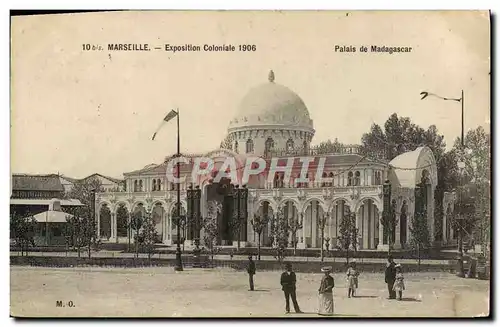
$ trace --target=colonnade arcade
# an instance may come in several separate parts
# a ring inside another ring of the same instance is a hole
[[[176,202],[167,202],[156,200],[158,201],[138,201],[134,202],[128,201],[122,201],[113,203],[107,201],[99,202],[96,208],[96,217],[98,224],[98,234],[102,240],[121,243],[127,243],[130,236],[133,239],[132,230],[130,235],[128,225],[134,215],[146,216],[146,214],[151,213],[156,229],[158,237],[157,243],[172,244],[172,236],[176,238],[176,226],[172,222],[172,217],[177,216],[177,206]],[[185,215],[186,211],[186,202],[181,200],[181,215]],[[190,233],[187,229],[184,233]]]
[[[360,199],[338,198],[329,201],[319,198],[312,198],[300,200],[296,199],[284,199],[278,202],[274,199],[261,199],[256,205],[254,210],[259,216],[268,218],[268,222],[262,233],[262,246],[271,246],[271,221],[281,209],[288,224],[297,226],[297,248],[321,248],[321,232],[322,222],[324,222],[324,239],[329,238],[329,248],[333,249],[339,246],[340,228],[341,220],[345,213],[354,212],[356,216],[356,228],[358,228],[358,249],[375,249],[382,236],[383,229],[379,227],[379,217],[382,210],[382,203],[380,197],[365,197]],[[257,243],[257,236],[255,233],[250,239],[253,243]],[[292,235],[289,235],[289,244],[292,244]]]

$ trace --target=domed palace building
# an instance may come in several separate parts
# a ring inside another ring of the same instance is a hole
[[[315,131],[307,106],[297,93],[276,82],[272,70],[266,82],[250,90],[242,100],[228,126],[227,135],[220,148],[207,153],[181,155],[191,158],[203,157],[212,159],[215,163],[212,173],[194,180],[192,174],[193,164],[181,164],[180,175],[186,179],[180,184],[175,184],[168,180],[167,173],[172,167],[171,161],[177,155],[168,156],[163,163],[150,165],[135,171],[124,173],[126,191],[109,191],[96,194],[96,212],[101,240],[111,242],[128,242],[127,221],[134,212],[151,213],[154,218],[158,234],[158,243],[170,245],[177,239],[176,228],[171,219],[176,216],[176,185],[181,188],[181,214],[185,214],[187,207],[186,196],[189,185],[199,186],[201,190],[201,216],[207,215],[207,204],[214,199],[223,205],[218,218],[218,245],[236,246],[236,238],[231,222],[233,215],[225,204],[224,187],[242,185],[241,174],[237,174],[237,180],[223,179],[217,183],[213,180],[226,158],[233,157],[241,168],[247,157],[259,157],[269,163],[277,158],[279,166],[293,163],[290,178],[285,178],[285,172],[278,172],[271,177],[265,172],[251,177],[246,185],[248,191],[247,218],[240,231],[240,246],[257,246],[258,238],[252,227],[251,220],[254,216],[270,218],[268,224],[262,231],[261,246],[271,246],[271,221],[280,212],[287,221],[294,222],[300,227],[297,233],[297,248],[321,248],[321,226],[324,221],[324,237],[329,239],[328,246],[333,249],[339,243],[341,218],[347,212],[354,214],[358,235],[358,249],[373,249],[386,250],[390,238],[395,249],[406,247],[410,240],[410,224],[415,212],[415,187],[423,181],[425,188],[427,223],[432,240],[434,233],[434,192],[437,182],[437,171],[434,156],[429,148],[422,147],[398,156],[388,163],[377,159],[369,154],[361,154],[359,146],[341,146],[333,153],[319,153],[318,149],[311,146]],[[388,180],[392,190],[390,203],[398,221],[390,237],[385,233],[381,221],[384,204],[383,184]],[[312,158],[307,170],[301,177],[302,163],[298,157]],[[187,228],[183,232],[187,246],[191,245],[194,233]],[[318,173],[319,163],[324,163],[324,169]]]

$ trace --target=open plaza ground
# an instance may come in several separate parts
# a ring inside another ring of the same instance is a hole
[[[18,317],[284,317],[317,318],[318,297],[317,292],[322,274],[297,273],[297,297],[304,314],[285,314],[284,296],[279,284],[280,272],[257,272],[255,277],[256,291],[248,292],[248,277],[246,273],[227,269],[187,269],[182,272],[174,272],[172,268],[73,268],[55,269],[11,266],[11,315]],[[468,317],[489,315],[489,281],[458,278],[449,273],[427,273],[406,274],[406,290],[401,301],[387,300],[387,289],[382,273],[367,273],[361,275],[357,298],[347,298],[345,274],[333,274],[336,285],[334,290],[335,314],[332,318],[381,317]],[[61,301],[62,306],[58,306],[57,301]]]

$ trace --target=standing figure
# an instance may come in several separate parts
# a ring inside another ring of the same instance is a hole
[[[256,267],[255,263],[252,258],[252,254],[248,256],[249,262],[247,268],[247,272],[249,276],[249,287],[250,285],[249,291],[254,291],[254,283],[253,276],[255,275],[256,271]]]
[[[392,256],[388,256],[388,261],[385,272],[385,283],[387,283],[388,290],[389,294],[389,299],[395,299],[396,297],[396,293],[393,289],[394,284],[396,277],[395,264]]]
[[[334,278],[330,275],[332,268],[330,267],[324,267],[320,270],[325,274],[323,277],[318,291],[319,293],[319,310],[318,315],[333,315],[334,311],[333,291],[334,283]]]
[[[352,261],[349,266],[347,273],[348,293],[348,297],[355,297],[355,291],[358,287],[358,280],[359,272],[356,268],[356,262]]]
[[[396,273],[395,284],[394,282],[393,290],[395,293],[398,292],[398,300],[401,301],[402,299],[402,293],[404,289],[405,291],[404,278],[404,277],[402,273],[402,268],[400,264],[397,264],[395,267]]]
[[[282,273],[280,281],[285,298],[286,304],[286,313],[290,313],[290,305],[289,301],[291,297],[293,303],[294,309],[296,313],[302,313],[296,299],[296,275],[292,270],[292,266],[289,262],[286,265],[286,271]]]

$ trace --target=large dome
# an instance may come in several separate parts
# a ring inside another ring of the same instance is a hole
[[[229,124],[229,131],[233,131],[236,129],[243,129],[255,127],[261,128],[267,126],[276,128],[282,127],[286,128],[304,130],[313,130],[313,123],[310,118],[308,110],[302,99],[296,93],[284,86],[274,82],[274,74],[271,70],[269,74],[269,81],[250,90],[242,100],[236,114]]]

